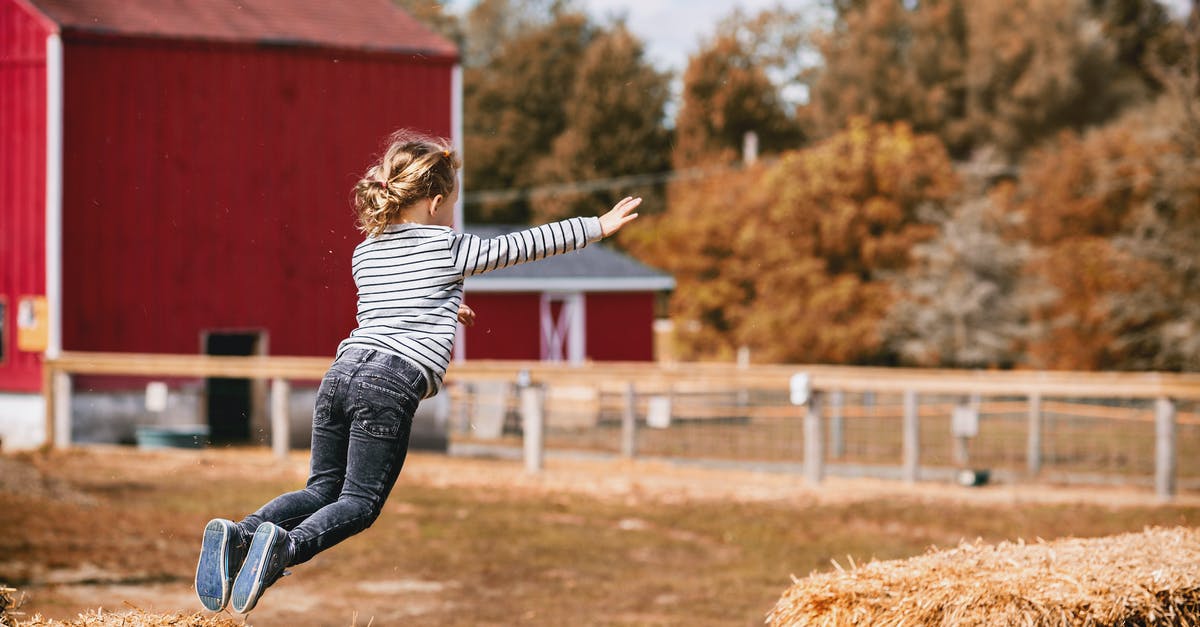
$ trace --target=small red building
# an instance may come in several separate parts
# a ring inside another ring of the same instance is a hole
[[[478,313],[477,325],[467,329],[459,346],[461,354],[469,359],[509,359],[577,362],[588,361],[653,361],[653,326],[657,297],[675,287],[673,278],[599,244],[593,244],[579,251],[468,278],[465,284],[465,301]],[[465,230],[485,238],[515,231],[520,227],[466,225]]]
[[[460,75],[456,45],[421,25],[389,0],[173,0],[0,0],[0,317],[0,428],[16,414],[38,413],[42,351],[330,355],[354,325],[355,290],[349,271],[350,253],[359,239],[348,197],[353,184],[393,129],[408,127],[459,140]]]

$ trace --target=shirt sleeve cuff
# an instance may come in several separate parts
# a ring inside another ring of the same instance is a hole
[[[599,218],[597,217],[586,217],[581,218],[585,231],[587,242],[590,243],[603,239],[603,234]]]

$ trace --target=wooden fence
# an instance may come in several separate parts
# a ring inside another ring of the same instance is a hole
[[[1061,398],[1130,399],[1153,402],[1153,412],[1125,412],[1120,415],[1154,423],[1155,490],[1167,499],[1176,492],[1178,401],[1200,402],[1200,374],[1099,372],[1019,371],[979,371],[853,367],[818,365],[741,365],[721,363],[591,363],[575,366],[542,362],[476,361],[453,364],[446,380],[457,383],[519,382],[526,462],[532,471],[540,468],[543,445],[545,389],[569,387],[592,387],[623,395],[621,452],[632,456],[636,447],[637,399],[676,393],[681,389],[748,392],[787,392],[796,381],[793,376],[803,373],[809,393],[802,407],[760,408],[763,413],[779,414],[791,411],[803,425],[803,464],[805,476],[814,483],[823,480],[828,443],[826,428],[836,432],[852,409],[841,404],[844,393],[885,393],[901,395],[902,455],[901,476],[910,482],[919,479],[921,399],[922,395],[1019,398],[1027,416],[1026,455],[1029,473],[1036,475],[1042,463],[1042,416]],[[79,375],[204,378],[222,377],[270,380],[272,384],[271,420],[273,449],[280,455],[287,454],[287,400],[291,381],[319,381],[330,363],[330,358],[91,353],[68,352],[45,362],[43,383],[48,440],[58,446],[70,445],[72,377]],[[1091,412],[1113,417],[1113,409],[1093,406]]]

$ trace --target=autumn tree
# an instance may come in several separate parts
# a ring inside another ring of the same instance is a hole
[[[691,56],[683,76],[683,93],[676,121],[676,146],[673,158],[676,168],[683,168],[706,162],[732,161],[739,154],[746,132],[756,132],[763,151],[773,152],[796,147],[801,137],[800,126],[782,98],[781,89],[797,73],[795,56],[805,41],[804,23],[799,13],[776,8],[750,17],[737,10],[723,21],[712,38],[702,43],[700,51]],[[774,80],[770,74],[773,69],[780,77]]]
[[[511,41],[545,26],[563,14],[581,12],[574,1],[568,0],[478,0],[464,16],[462,28],[465,39],[462,52],[464,66],[472,68],[486,66]],[[399,0],[404,2],[417,3],[437,2],[439,0]]]
[[[909,120],[918,131],[937,133],[956,157],[964,157],[979,146],[994,145],[1015,160],[1027,149],[1061,129],[1082,129],[1112,118],[1127,105],[1142,101],[1147,91],[1138,69],[1123,62],[1146,32],[1133,30],[1117,43],[1104,36],[1105,23],[1117,32],[1125,13],[1107,9],[1110,22],[1103,22],[1085,0],[1017,0],[1007,3],[934,0],[907,3],[894,0],[863,0],[842,3],[834,29],[822,40],[821,51],[826,61],[814,77],[812,104],[806,114],[820,134],[834,132],[851,116],[862,115],[881,121]],[[1111,7],[1114,2],[1095,1],[1096,8]]]
[[[588,47],[581,61],[568,99],[563,104],[567,127],[554,141],[552,149],[538,164],[536,172],[542,184],[597,181],[622,176],[661,173],[669,169],[669,135],[663,123],[663,111],[669,95],[668,78],[645,61],[642,43],[622,25],[618,24],[596,37]],[[626,195],[641,195],[648,210],[659,211],[664,203],[661,185],[644,185],[639,188],[607,187],[591,190],[569,190],[558,193],[542,194],[533,198],[533,218],[537,222],[578,215],[595,215]]]
[[[968,41],[966,9],[962,0],[926,0],[913,6],[894,0],[863,0],[840,3],[833,28],[817,39],[823,62],[812,77],[811,101],[804,114],[820,135],[839,131],[848,119],[858,115],[881,121],[907,121],[919,132],[936,132],[954,154],[964,154],[971,144],[966,117],[967,92],[966,71]]]
[[[464,77],[464,124],[466,163],[464,171],[466,190],[507,190],[527,187],[538,182],[537,164],[552,153],[555,139],[567,128],[567,115],[564,105],[570,98],[578,68],[586,50],[596,34],[596,29],[583,14],[562,12],[550,23],[520,35],[504,43],[487,65],[466,69]],[[526,201],[493,204],[471,203],[466,206],[468,220],[528,222],[530,208]]]
[[[886,277],[908,266],[913,246],[932,237],[935,229],[918,215],[922,207],[943,205],[959,184],[946,152],[936,137],[914,134],[906,124],[872,124],[860,119],[852,121],[848,129],[809,148],[784,153],[778,162],[692,184],[632,247],[647,261],[672,271],[678,283],[671,303],[678,327],[703,355],[722,355],[743,344],[752,348],[757,360],[869,363],[887,359],[881,325],[894,298]]]
[[[734,316],[733,307],[754,299],[753,287],[731,270],[734,263],[741,264],[746,260],[736,259],[732,237],[744,221],[756,218],[757,206],[746,202],[764,174],[765,167],[761,164],[744,170],[723,170],[704,177],[673,183],[670,190],[670,203],[664,213],[641,217],[637,229],[622,230],[621,237],[633,254],[645,262],[670,272],[677,282],[670,301],[670,317],[675,323],[678,356],[683,359],[718,358],[731,359],[739,344],[736,332],[741,322]]]
[[[464,33],[458,16],[448,10],[445,0],[392,0],[418,20],[435,31],[454,42],[462,49],[464,43]]]
[[[925,367],[1010,367],[1024,363],[1025,345],[1033,330],[1029,312],[1049,297],[1047,291],[1025,283],[1023,271],[1031,256],[1029,243],[1009,236],[1016,229],[1015,215],[1003,211],[1000,203],[984,193],[950,204],[948,214],[933,216],[939,231],[936,237],[913,247],[913,265],[894,282],[897,300],[888,313],[885,328],[886,342],[905,365]]]
[[[1200,367],[1200,343],[1194,338],[1200,327],[1195,243],[1200,235],[1200,162],[1178,141],[1180,126],[1176,103],[1165,100],[1081,136],[1067,134],[1034,155],[1028,163],[1011,206],[1026,219],[1025,232],[1036,249],[1027,271],[1053,290],[1056,298],[1033,312],[1046,331],[1029,343],[1031,366],[1070,369],[1194,369]]]

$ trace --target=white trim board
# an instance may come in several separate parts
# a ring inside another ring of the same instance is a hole
[[[669,277],[660,277],[566,278],[535,278],[473,277],[467,279],[464,286],[466,291],[473,292],[613,292],[667,291],[675,288],[675,280]]]
[[[57,357],[62,349],[62,255],[63,169],[63,48],[60,36],[55,32],[46,38],[46,136],[45,249],[46,260],[45,275],[46,296],[49,310],[47,348],[45,352],[48,357]]]

